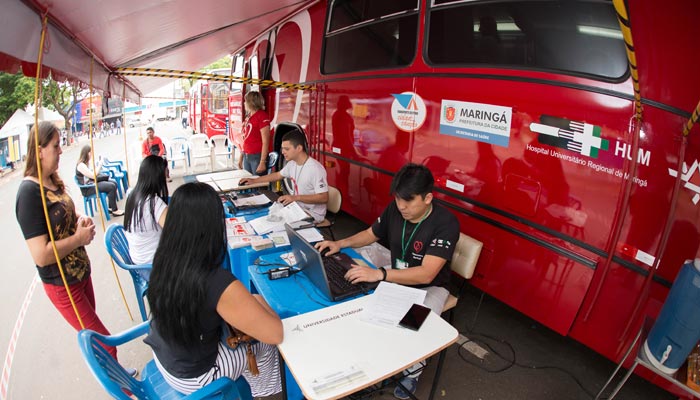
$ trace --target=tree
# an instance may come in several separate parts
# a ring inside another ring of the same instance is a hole
[[[21,73],[15,74],[9,74],[0,72],[0,125],[4,125],[17,109],[24,109],[30,103],[34,103],[34,79],[25,77]]]
[[[65,120],[65,126],[67,134],[67,144],[71,143],[72,135],[71,122],[77,104],[87,96],[87,91],[80,89],[80,84],[73,82],[57,82],[51,79],[46,79],[43,83],[43,95],[44,103],[52,106]]]
[[[230,70],[232,65],[232,57],[229,55],[227,55],[222,58],[214,62],[199,70],[198,72],[206,73],[214,69],[223,69],[225,68]],[[198,79],[190,77],[191,78],[181,79],[181,86],[185,92],[189,92],[190,89]]]

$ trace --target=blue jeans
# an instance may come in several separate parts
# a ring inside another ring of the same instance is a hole
[[[261,157],[261,153],[249,154],[243,152],[243,169],[244,169],[252,174],[260,176],[267,174],[267,168],[261,173],[257,173],[256,170],[260,163]]]

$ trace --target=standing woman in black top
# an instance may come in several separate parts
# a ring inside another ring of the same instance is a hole
[[[58,253],[67,283],[84,327],[105,335],[110,334],[96,314],[90,262],[85,248],[95,237],[95,224],[91,218],[78,214],[62,180],[58,174],[60,156],[62,152],[59,132],[51,122],[40,122],[38,127],[39,155],[47,209]],[[50,240],[42,204],[36,156],[35,125],[30,132],[28,143],[28,151],[24,176],[16,197],[16,216],[48,297],[67,322],[78,331],[81,327],[61,277]],[[105,347],[115,359],[117,352],[115,347]]]

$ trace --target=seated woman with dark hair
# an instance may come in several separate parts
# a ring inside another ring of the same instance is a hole
[[[229,270],[222,267],[226,249],[226,232],[223,205],[215,191],[205,183],[188,183],[175,190],[169,205],[168,215],[154,259],[148,293],[148,298],[152,314],[151,331],[145,342],[152,347],[156,364],[168,384],[179,392],[189,394],[223,376],[236,380],[242,374],[249,383],[254,397],[267,396],[281,391],[281,381],[276,346],[283,341],[283,329],[281,321],[260,296],[250,294],[244,286]],[[252,345],[260,374],[254,375],[249,371],[245,344],[233,351],[221,342],[223,321],[260,341]]]
[[[91,149],[90,145],[86,145],[81,149],[76,168],[76,175],[78,182],[84,185],[88,185],[92,184],[96,181],[99,192],[107,194],[110,213],[115,216],[123,216],[125,212],[118,209],[117,200],[117,183],[111,180],[100,180],[99,177],[102,167],[102,161],[98,162],[94,171],[89,165],[91,158]],[[80,188],[83,196],[90,196],[96,192],[95,187],[84,189]]]
[[[139,171],[138,179],[135,186],[130,190],[126,202],[124,224],[125,235],[129,243],[129,249],[131,257],[135,264],[151,264],[160,238],[162,229],[164,225],[168,207],[167,204],[169,195],[165,172],[167,161],[157,155],[151,155],[143,159]]]

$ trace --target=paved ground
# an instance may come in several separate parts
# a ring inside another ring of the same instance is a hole
[[[468,287],[461,299],[455,314],[455,325],[469,342],[463,346],[450,347],[436,399],[492,399],[497,400],[520,399],[591,399],[614,368],[612,363],[579,344],[553,332],[486,295],[475,323],[474,318],[481,293]],[[21,177],[21,170],[0,177],[1,226],[6,230],[0,245],[5,277],[0,284],[3,302],[0,312],[0,350],[4,360],[3,383],[7,384],[0,399],[99,399],[107,397],[89,372],[77,348],[75,331],[66,324],[48,301],[40,284],[35,284],[36,272],[14,216],[15,196]],[[138,310],[130,277],[120,270],[116,272],[135,321],[130,319],[123,304],[113,269],[103,243],[103,228],[98,220],[98,234],[88,250],[93,266],[93,279],[96,290],[98,311],[106,326],[114,332],[122,331],[138,322]],[[617,399],[670,399],[674,397],[641,379],[634,376]],[[78,207],[83,208],[80,193],[71,181],[79,149],[85,142],[81,141],[76,145],[65,148],[61,161],[61,176],[66,180]],[[127,366],[141,367],[150,357],[149,347],[138,341],[120,350],[120,361]],[[124,136],[111,136],[95,140],[96,153],[113,159],[124,159]],[[139,128],[145,134],[145,127],[128,129],[127,148],[132,182],[136,179],[137,162],[140,158]],[[165,138],[188,135],[175,121],[156,124],[156,134]],[[342,214],[334,231],[341,237],[363,228],[362,224]],[[193,173],[178,165],[172,172],[171,191],[182,183],[182,175]],[[419,384],[418,394],[425,399],[431,380],[433,363]],[[473,355],[480,348],[487,352],[482,360]],[[393,398],[388,391],[379,398]],[[121,217],[106,223],[121,222]]]

